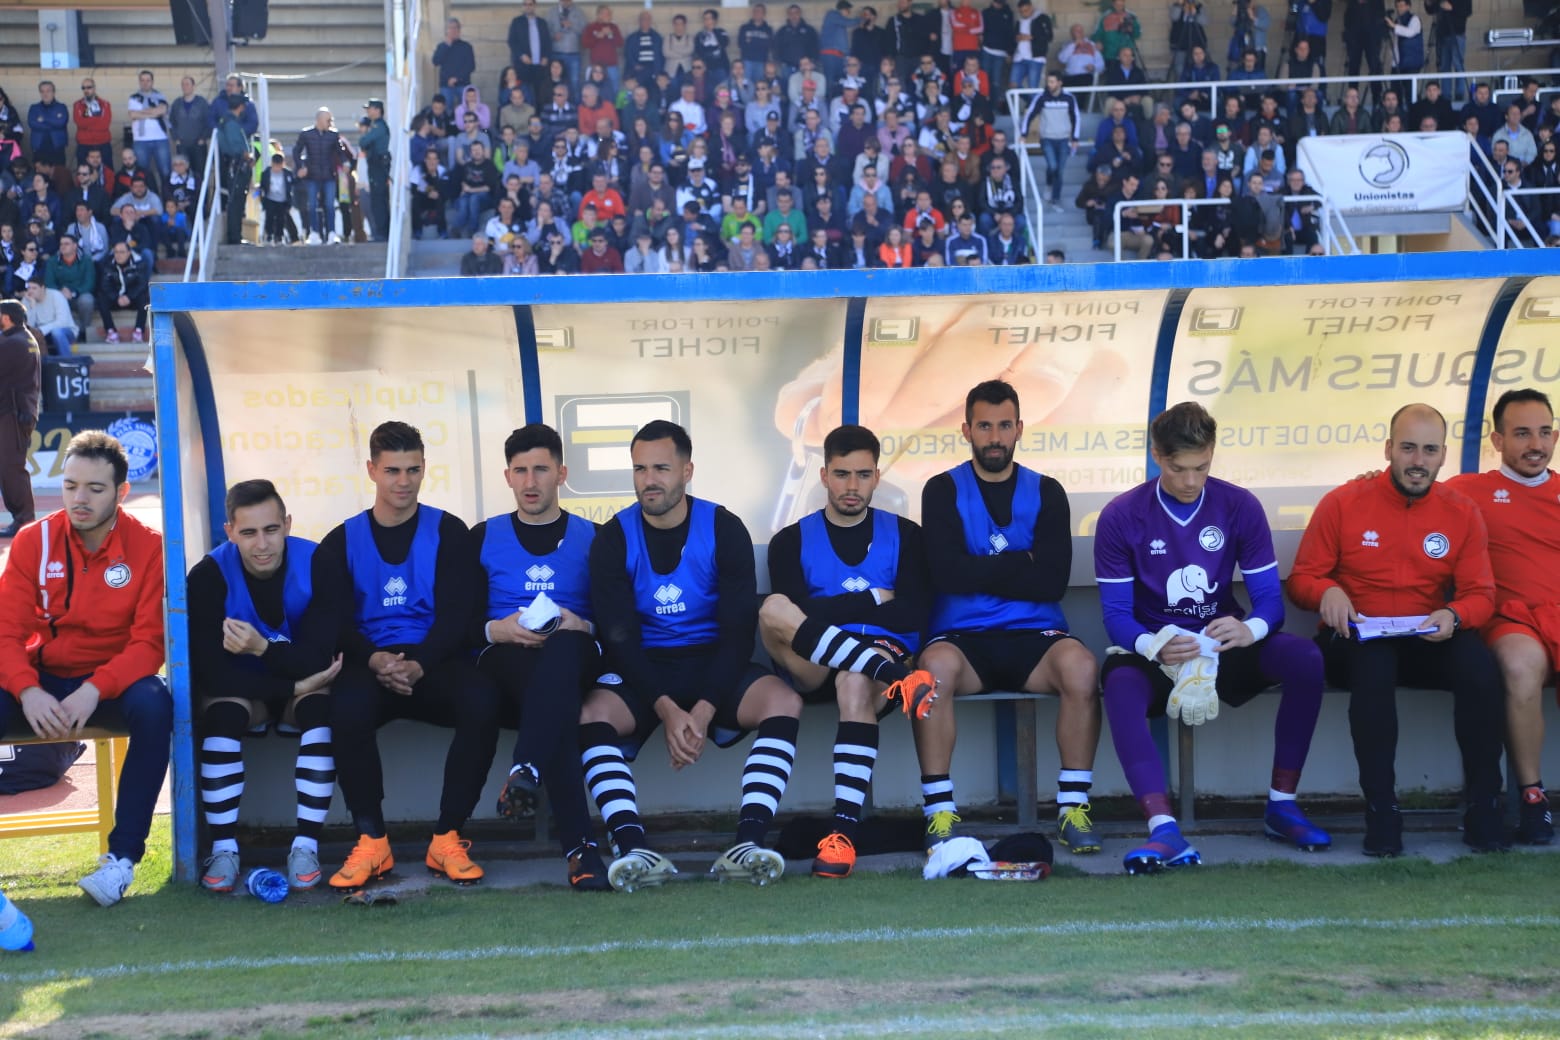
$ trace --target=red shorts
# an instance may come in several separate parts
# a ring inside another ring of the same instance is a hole
[[[1511,599],[1500,606],[1492,620],[1481,630],[1486,643],[1491,646],[1502,637],[1509,635],[1521,635],[1536,640],[1543,648],[1553,670],[1560,671],[1560,604],[1552,603],[1533,606]],[[1560,701],[1560,690],[1557,690],[1557,701]]]

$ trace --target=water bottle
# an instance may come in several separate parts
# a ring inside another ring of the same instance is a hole
[[[251,870],[246,880],[246,888],[249,893],[267,903],[279,903],[286,899],[289,891],[289,882],[284,875],[272,869],[262,867]]]
[[[0,949],[19,952],[29,952],[34,950],[33,937],[33,924],[25,914],[0,891]]]

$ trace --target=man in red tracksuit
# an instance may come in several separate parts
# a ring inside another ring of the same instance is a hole
[[[128,463],[120,442],[101,431],[77,433],[65,450],[62,487],[65,507],[23,528],[13,541],[0,586],[0,737],[18,710],[37,736],[70,741],[86,724],[128,731],[130,742],[120,779],[114,828],[98,868],[79,883],[103,907],[118,902],[132,881],[134,864],[143,856],[151,819],[168,765],[172,724],[172,699],[158,674],[165,655],[163,607],[164,584],[161,536],[119,508],[128,490]]]
[[[1324,627],[1318,636],[1330,681],[1350,689],[1350,726],[1366,806],[1364,850],[1368,856],[1395,856],[1402,852],[1401,816],[1396,802],[1394,766],[1397,737],[1396,688],[1400,679],[1408,685],[1452,691],[1454,698],[1454,729],[1463,761],[1465,785],[1464,841],[1479,852],[1506,847],[1500,797],[1504,701],[1498,665],[1477,632],[1494,614],[1494,589],[1485,523],[1472,501],[1434,482],[1446,456],[1446,422],[1434,408],[1417,404],[1401,408],[1392,418],[1385,454],[1389,470],[1374,479],[1354,481],[1323,496],[1302,538],[1288,584],[1289,597],[1303,609],[1318,610]],[[1427,616],[1420,635],[1359,641],[1349,626],[1363,617]]]

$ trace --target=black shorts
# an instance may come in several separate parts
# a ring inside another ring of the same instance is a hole
[[[652,662],[665,678],[666,688],[675,691],[671,696],[678,708],[689,711],[701,698],[701,693],[708,689],[708,673],[713,662],[714,653],[697,653],[652,658]],[[660,719],[654,709],[654,697],[630,687],[618,674],[609,672],[599,677],[594,685],[616,694],[629,709],[635,721],[635,731],[623,740],[622,745],[626,757],[633,760],[644,743],[660,726]],[[746,734],[737,720],[737,708],[743,696],[754,683],[775,673],[760,665],[750,662],[743,671],[732,695],[719,701],[707,734],[717,747],[726,748],[738,743]]]
[[[1265,690],[1279,683],[1282,677],[1266,675],[1259,660],[1262,642],[1235,648],[1220,652],[1215,687],[1220,701],[1232,707],[1240,707]],[[1148,717],[1155,718],[1165,715],[1168,699],[1175,684],[1158,664],[1136,653],[1108,654],[1101,667],[1102,690],[1107,677],[1118,668],[1131,667],[1141,672],[1150,682],[1154,695],[1149,707]]]
[[[838,694],[836,680],[840,669],[831,669],[821,684],[812,690],[800,690],[794,677],[789,676],[783,669],[776,669],[801,694],[804,704],[832,704],[837,700]],[[895,663],[908,667],[912,654],[900,641],[888,636],[871,637],[871,645],[886,652]]]
[[[937,636],[928,642],[928,646],[940,641],[949,643],[962,653],[979,680],[982,692],[1003,691],[1023,691],[1031,673],[1053,646],[1064,640],[1078,640],[1063,630],[1045,629],[1041,630],[1012,630],[985,632],[951,633]]]
[[[572,686],[568,693],[578,697],[591,688],[601,671],[599,646],[588,633],[576,631],[555,632],[541,647],[528,647],[517,644],[495,644],[484,647],[477,659],[479,670],[495,684],[502,698],[501,726],[514,729],[519,723],[519,712],[532,681],[542,683],[547,691],[558,690],[564,684]]]

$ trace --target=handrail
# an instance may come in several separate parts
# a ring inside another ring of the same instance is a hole
[[[1232,81],[1226,77],[1216,81],[1187,81],[1122,85],[1101,84],[1066,88],[1074,96],[1123,93],[1152,94],[1185,89],[1209,92],[1210,114],[1215,118],[1220,114],[1219,89],[1245,94],[1252,90],[1278,86],[1299,88],[1329,84],[1401,83],[1406,81],[1411,84],[1410,99],[1402,99],[1404,112],[1417,98],[1420,81],[1439,81],[1450,76],[1437,72],[1421,72],[1409,74],[1346,75],[1296,78],[1270,78]],[[1554,77],[1556,70],[1551,68],[1534,69],[1497,69],[1456,72],[1456,78],[1472,81],[1509,76]],[[1024,100],[1044,93],[1043,87],[1011,88],[1009,94]]]
[[[216,216],[220,209],[218,202],[220,190],[217,171],[219,167],[218,149],[213,141],[207,150],[206,160],[203,166],[195,208],[190,218],[190,238],[182,280],[186,282],[193,280],[204,281],[208,279],[212,238],[215,234]]]
[[[419,63],[417,59],[417,45],[422,29],[422,5],[413,0],[408,17],[406,0],[392,0],[389,30],[392,38],[386,54],[387,74],[386,100],[391,109],[386,114],[388,125],[392,127],[389,220],[388,229],[375,229],[376,236],[382,235],[386,241],[385,278],[402,277],[406,257],[410,249],[409,209],[411,199],[406,183],[410,167],[410,124],[418,109],[419,89]]]
[[[1146,206],[1180,206],[1188,210],[1199,207],[1231,205],[1234,199],[1218,198],[1185,199],[1180,198],[1160,200],[1156,198],[1147,201],[1138,199],[1123,200],[1115,204],[1113,212],[1113,240],[1114,260],[1119,263],[1122,259],[1121,232],[1121,216],[1126,208],[1142,208]],[[1331,256],[1338,243],[1326,217],[1332,210],[1322,194],[1278,195],[1280,203],[1301,202],[1315,202],[1321,207],[1324,218],[1321,227],[1324,247]],[[1181,259],[1190,259],[1190,213],[1185,213],[1181,223],[1174,227],[1181,237]],[[1347,227],[1338,214],[1340,223],[1351,249],[1358,254],[1359,249]],[[1544,189],[1548,191],[1560,192],[1560,189]]]
[[[1508,186],[1504,188],[1503,194],[1507,209],[1502,212],[1502,228],[1509,226],[1509,219],[1506,215],[1510,208],[1517,206],[1516,198],[1520,196],[1547,195],[1560,195],[1560,187],[1536,187],[1512,188]],[[1543,248],[1545,244],[1543,236],[1534,227],[1529,215],[1517,210],[1534,243],[1534,247]],[[1521,241],[1521,235],[1512,227],[1513,241],[1519,248],[1527,248]]]
[[[1014,133],[1015,147],[1020,157],[1020,180],[1019,189],[1023,196],[1025,210],[1028,215],[1028,237],[1036,262],[1043,262],[1041,247],[1044,237],[1044,208],[1040,186],[1034,183],[1034,174],[1025,133]],[[1011,87],[1007,92],[1008,105],[1015,127],[1019,125],[1021,107],[1020,89]],[[1060,176],[1060,171],[1050,171],[1056,176]]]

